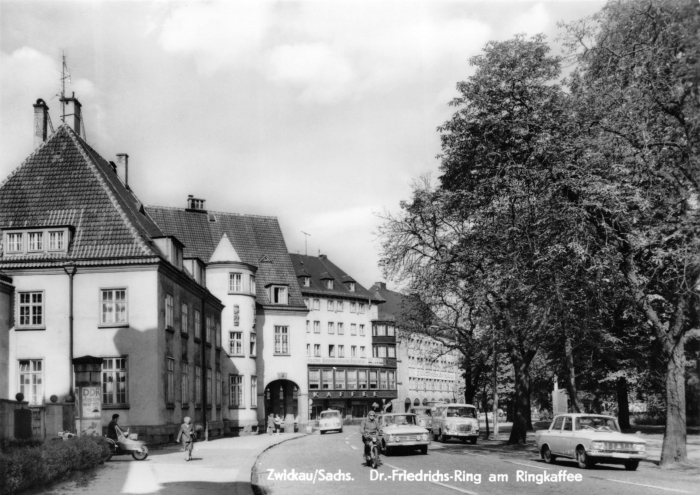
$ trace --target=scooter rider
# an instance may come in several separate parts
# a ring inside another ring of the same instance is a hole
[[[112,421],[108,424],[107,431],[107,437],[117,442],[118,438],[117,430],[118,428],[118,422],[119,414],[113,414]]]
[[[372,436],[377,436],[379,429],[379,425],[375,413],[372,409],[368,414],[367,418],[363,419],[360,428],[360,432],[365,446],[364,451],[365,459],[370,453],[371,446],[372,440]]]

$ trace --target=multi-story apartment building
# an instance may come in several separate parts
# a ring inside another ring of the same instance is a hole
[[[6,366],[0,373],[7,377],[10,398],[20,391],[33,408],[40,410],[50,403],[66,403],[65,411],[71,411],[78,386],[93,386],[91,390],[100,396],[94,426],[107,423],[114,412],[120,414],[122,424],[127,424],[151,441],[166,441],[174,436],[184,415],[217,431],[223,428],[221,401],[216,382],[222,349],[214,333],[221,323],[222,303],[183,265],[182,244],[176,237],[167,235],[152,221],[128,183],[128,155],[119,156],[116,163],[106,161],[80,137],[80,104],[72,97],[73,128],[64,123],[48,137],[48,106],[40,99],[35,106],[35,150],[0,186],[0,228],[2,232],[1,272],[11,277],[14,288],[14,316],[9,333],[9,353]],[[83,374],[78,366],[96,366]],[[187,308],[188,319],[181,318],[181,308]]]
[[[397,369],[398,377],[397,398],[393,405],[395,411],[406,411],[412,406],[424,405],[431,401],[457,402],[460,397],[460,375],[458,369],[459,360],[457,352],[430,336],[397,328]],[[410,301],[400,293],[386,289],[385,282],[377,282],[369,289],[375,296],[385,301],[379,308],[378,322],[388,327],[396,325],[402,312],[406,310]]]
[[[224,381],[224,418],[229,420],[232,428],[246,433],[262,423],[269,413],[280,414],[289,429],[293,429],[296,418],[302,431],[308,420],[308,389],[306,369],[306,341],[305,326],[307,310],[297,283],[294,269],[277,218],[207,211],[204,200],[190,197],[186,209],[146,206],[146,211],[163,231],[183,241],[185,266],[202,266],[206,287],[225,304],[221,319],[221,337],[224,350],[221,369]]]
[[[313,256],[291,254],[299,286],[309,311],[306,321],[306,351],[308,366],[309,397],[311,402],[311,419],[315,419],[322,410],[330,408],[341,411],[343,417],[363,417],[374,404],[381,408],[396,398],[396,354],[395,341],[386,338],[386,329],[382,338],[377,339],[373,334],[378,331],[372,323],[378,319],[378,308],[382,300],[375,297],[354,279],[323,255]]]

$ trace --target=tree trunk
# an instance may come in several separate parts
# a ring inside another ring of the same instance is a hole
[[[527,402],[526,411],[526,418],[527,430],[530,431],[534,430],[532,422],[531,392],[530,382],[529,367],[526,376],[526,381],[527,393],[526,398]]]
[[[665,468],[670,467],[675,464],[687,461],[686,430],[685,377],[685,370],[684,341],[682,337],[675,345],[668,359],[665,377],[666,407],[666,427],[661,454],[660,467]]]
[[[576,387],[574,362],[572,346],[570,337],[567,331],[565,339],[565,357],[568,374],[568,378],[566,382],[566,387],[572,407],[575,413],[580,413],[582,410],[577,393],[577,387]]]
[[[466,404],[474,404],[474,398],[478,390],[474,386],[474,379],[472,370],[465,370],[464,374],[465,386],[464,398]]]
[[[627,380],[624,376],[617,379],[616,385],[618,408],[618,420],[620,428],[624,430],[626,429],[630,429],[629,404]]]
[[[514,373],[514,393],[513,408],[514,412],[513,419],[513,424],[508,442],[508,444],[525,444],[528,428],[527,422],[529,390],[528,385],[529,365],[530,361],[517,357],[511,352],[511,359],[513,363]]]
[[[488,415],[488,398],[486,393],[484,390],[482,401],[485,418],[486,434],[486,438],[489,438],[490,434]]]

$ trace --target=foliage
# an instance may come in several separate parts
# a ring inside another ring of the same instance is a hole
[[[98,437],[82,437],[63,441],[53,440],[47,441],[37,446],[20,446],[15,444],[0,452],[0,486],[4,487],[5,493],[9,495],[59,480],[63,478],[72,471],[82,471],[93,468],[102,462],[109,453],[109,448],[104,438]]]

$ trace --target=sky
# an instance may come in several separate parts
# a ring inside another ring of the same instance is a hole
[[[208,210],[278,217],[289,251],[305,254],[322,253],[365,286],[384,280],[378,264],[381,246],[376,232],[382,215],[400,213],[399,201],[410,198],[412,182],[424,174],[439,177],[440,138],[437,128],[455,112],[448,104],[457,95],[456,84],[474,73],[468,58],[478,55],[489,40],[506,40],[518,33],[545,33],[556,54],[559,21],[569,21],[593,14],[605,4],[600,1],[498,1],[380,0],[175,2],[171,1],[0,1],[0,182],[33,151],[33,103],[40,97],[47,102],[54,128],[61,124],[59,103],[61,58],[64,52],[71,75],[65,89],[81,101],[87,142],[109,161],[119,153],[129,153],[129,184],[144,204],[185,208],[187,195],[205,199]]]

